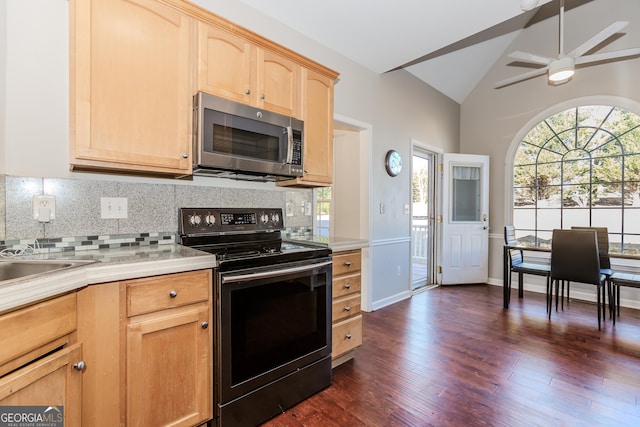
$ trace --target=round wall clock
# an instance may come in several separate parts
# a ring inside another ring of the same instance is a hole
[[[402,160],[401,155],[397,151],[393,150],[389,150],[386,154],[385,161],[385,167],[388,174],[393,177],[399,175],[402,169]]]

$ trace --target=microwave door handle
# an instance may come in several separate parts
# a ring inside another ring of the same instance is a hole
[[[287,138],[288,144],[287,153],[286,164],[290,164],[292,163],[293,151],[293,133],[292,128],[291,126],[287,126]]]

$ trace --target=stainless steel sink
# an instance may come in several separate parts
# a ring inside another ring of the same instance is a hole
[[[8,260],[0,260],[0,283],[12,280],[29,278],[70,268],[88,264],[94,261],[49,260],[20,260],[10,259]]]

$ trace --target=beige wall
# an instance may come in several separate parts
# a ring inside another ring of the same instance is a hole
[[[513,76],[528,69],[506,66],[511,60],[503,55],[461,106],[461,151],[466,153],[489,154],[491,158],[491,180],[490,208],[491,212],[490,267],[489,275],[492,280],[502,280],[502,264],[501,251],[503,226],[509,222],[510,169],[506,169],[506,164],[511,161],[508,156],[528,130],[543,118],[573,105],[600,102],[612,102],[640,113],[640,86],[637,81],[640,74],[640,58],[578,69],[572,81],[567,84],[555,87],[549,86],[543,76],[500,89],[493,89],[494,82]],[[637,0],[595,0],[567,13],[565,21],[565,50],[569,51],[614,21],[637,17],[624,31],[626,35],[602,50],[616,50],[640,46],[640,12]],[[554,57],[557,47],[558,22],[556,17],[535,24],[525,30],[521,34],[506,51],[523,50]]]

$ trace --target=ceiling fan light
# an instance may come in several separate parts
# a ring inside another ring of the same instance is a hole
[[[549,64],[548,73],[548,77],[549,81],[556,83],[565,82],[573,76],[575,72],[575,62],[574,58],[570,57],[566,57],[554,61]]]

